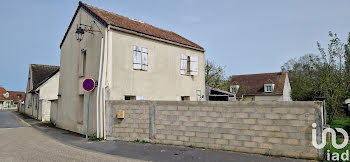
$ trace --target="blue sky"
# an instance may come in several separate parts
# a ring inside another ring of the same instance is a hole
[[[188,0],[167,1],[163,0],[130,0],[126,1],[106,0],[86,0],[85,3],[125,16],[143,21],[158,27],[173,31],[204,47],[206,51],[206,58],[211,60],[225,67],[226,75],[272,72],[280,71],[280,66],[289,59],[309,53],[317,53],[316,41],[320,41],[325,46],[328,42],[328,31],[336,32],[344,42],[350,30],[350,1],[344,0],[288,0],[284,1],[278,0],[234,0],[230,1]],[[25,90],[26,86],[29,64],[38,64],[59,65],[60,53],[59,45],[78,5],[78,0],[13,0],[9,1],[1,1],[0,10],[1,19],[0,30],[1,34],[0,41],[0,85],[9,90]]]

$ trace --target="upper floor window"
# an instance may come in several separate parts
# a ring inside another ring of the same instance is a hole
[[[274,84],[264,84],[264,92],[269,93],[273,92],[274,86]]]
[[[86,72],[86,66],[87,62],[86,53],[87,53],[85,48],[84,47],[81,51],[80,59],[79,68],[79,72],[80,76],[85,76]]]
[[[230,88],[230,92],[236,94],[238,92],[239,86],[240,85],[231,85]]]
[[[148,69],[148,49],[143,47],[134,46],[133,51],[133,69],[140,70],[142,70],[147,71]]]
[[[184,54],[181,55],[180,64],[180,74],[185,75],[198,75],[198,57],[196,56],[188,56]]]

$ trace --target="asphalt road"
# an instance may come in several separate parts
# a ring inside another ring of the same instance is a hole
[[[17,119],[16,118],[12,112],[13,111],[1,110],[0,111],[0,128],[12,128],[25,127],[26,125],[19,120]]]
[[[43,133],[32,127],[26,126],[25,122],[21,122],[21,119],[15,117],[13,112],[7,111],[0,111],[0,161],[124,161],[141,161],[133,159],[117,156],[110,155],[93,151],[88,150],[75,147],[70,145],[64,144],[53,138]]]

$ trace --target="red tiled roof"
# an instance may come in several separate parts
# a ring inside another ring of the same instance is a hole
[[[166,30],[162,29],[156,27],[143,22],[138,21],[110,12],[91,6],[81,2],[79,2],[79,4],[78,8],[68,29],[61,43],[60,47],[61,47],[67,34],[80,7],[82,7],[86,10],[103,24],[106,26],[108,25],[112,25],[121,28],[133,31],[155,37],[163,39],[181,44],[193,47],[201,50],[205,50],[202,47],[179,35],[171,31]]]
[[[23,101],[24,97],[25,97],[25,93],[24,92],[14,91],[7,91],[5,88],[1,87],[0,88],[0,100],[11,100],[16,102],[17,101]],[[5,94],[8,93],[9,95],[7,99],[4,94]]]
[[[237,97],[241,97],[243,95],[282,95],[285,81],[287,74],[287,73],[278,72],[276,73],[265,73],[259,74],[239,75],[235,75],[231,77],[230,85],[239,85],[238,94],[237,92]],[[270,83],[276,84],[272,93],[265,93],[264,90],[264,84],[272,84]]]
[[[25,101],[24,100],[25,96],[25,92],[15,91],[8,91],[9,93],[9,98],[14,101],[17,102]]]
[[[5,98],[4,94],[6,94],[6,92],[7,92],[5,88],[1,87],[0,88],[0,100],[10,100],[7,98]]]

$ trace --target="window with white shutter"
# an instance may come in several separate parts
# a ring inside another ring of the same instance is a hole
[[[141,57],[142,58],[141,61],[142,64],[141,69],[146,71],[147,69],[148,71],[148,49],[146,48],[142,48],[141,51],[142,52]]]
[[[134,46],[133,53],[133,69],[141,69],[142,62],[141,59],[142,61],[141,57],[142,59],[141,52],[141,48],[136,46]]]
[[[198,75],[198,57],[196,56],[191,56],[190,59],[190,75]]]
[[[188,70],[187,69],[187,63],[188,59],[187,61],[187,56],[183,54],[181,55],[180,66],[180,74],[182,75],[186,75]]]

